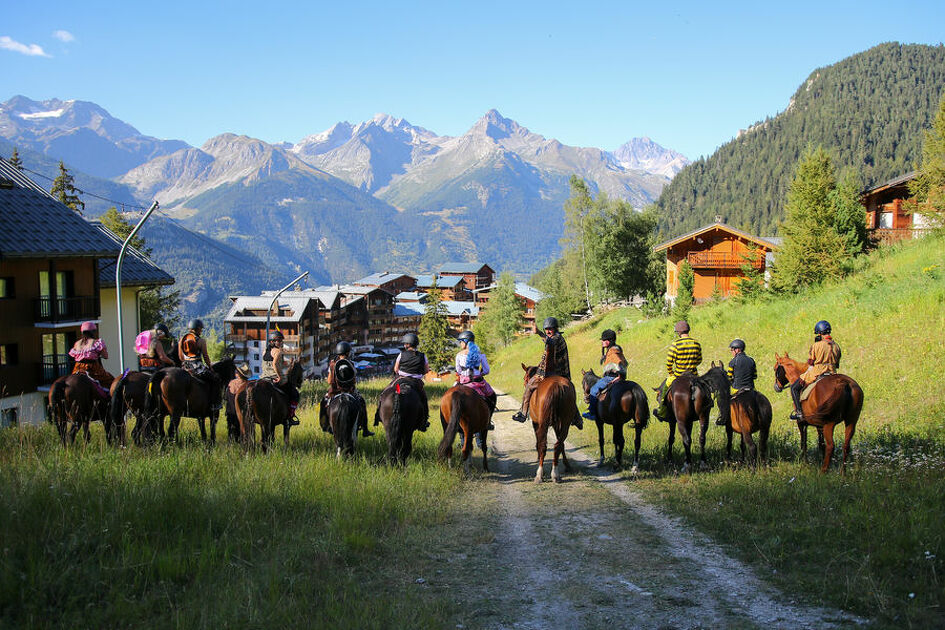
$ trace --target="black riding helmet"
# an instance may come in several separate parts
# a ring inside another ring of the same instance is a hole
[[[473,331],[464,331],[458,335],[457,339],[462,342],[469,343],[474,342],[475,338]]]
[[[600,336],[601,341],[609,341],[615,344],[616,340],[616,332],[610,329],[607,329],[602,332],[601,337]]]
[[[419,338],[417,334],[412,332],[404,335],[401,342],[405,345],[410,346],[415,348],[419,346]]]
[[[734,349],[739,349],[745,352],[746,346],[744,341],[737,338],[730,343],[729,348]]]
[[[352,347],[350,343],[346,341],[341,341],[336,344],[335,349],[335,355],[348,355],[352,352]]]
[[[169,330],[167,326],[163,323],[159,323],[154,326],[153,330],[157,332],[161,332],[165,336],[170,336]]]
[[[544,330],[551,329],[558,331],[559,329],[559,325],[558,320],[554,317],[548,317],[544,320],[543,327]]]
[[[188,330],[198,331],[203,329],[204,327],[202,320],[198,319],[193,319],[188,322]]]
[[[818,335],[825,335],[831,333],[831,327],[830,323],[824,320],[822,320],[817,322],[814,328],[814,333]]]
[[[355,370],[351,363],[347,361],[342,361],[337,364],[335,368],[335,375],[339,383],[348,383],[355,380]]]
[[[269,342],[276,341],[280,341],[284,340],[284,334],[280,331],[276,330],[270,332],[269,337]]]

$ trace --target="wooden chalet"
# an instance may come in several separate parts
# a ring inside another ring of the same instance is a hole
[[[393,295],[410,290],[416,286],[416,279],[406,274],[386,272],[380,272],[369,275],[354,282],[352,284],[357,286],[374,287],[382,289]]]
[[[426,275],[418,275],[416,279],[415,291],[426,293],[435,285],[440,292],[442,300],[465,301],[473,301],[473,294],[469,287],[468,281],[466,277],[461,275],[445,276],[433,274]]]
[[[757,237],[722,223],[719,216],[717,222],[653,247],[655,252],[665,251],[667,264],[666,287],[666,299],[674,302],[678,292],[680,267],[685,260],[692,267],[695,277],[693,292],[696,302],[710,299],[716,291],[725,297],[737,292],[736,282],[745,276],[742,267],[747,264],[763,274],[767,268],[769,255],[778,247],[779,239]]]
[[[871,239],[876,243],[887,243],[911,239],[920,234],[929,227],[925,217],[920,214],[914,214],[907,209],[906,203],[912,196],[909,190],[909,184],[918,176],[914,171],[862,191],[859,199],[866,209],[866,226]]]
[[[524,309],[523,318],[523,327],[521,332],[524,334],[533,334],[537,332],[537,328],[535,320],[537,304],[547,295],[523,282],[515,282],[515,294],[522,303]],[[476,305],[481,309],[485,308],[491,296],[497,285],[492,285],[474,291]]]
[[[460,262],[458,263],[448,263],[441,266],[438,273],[441,278],[450,277],[462,277],[465,281],[465,287],[470,291],[484,288],[496,283],[495,272],[489,265],[478,262]]]

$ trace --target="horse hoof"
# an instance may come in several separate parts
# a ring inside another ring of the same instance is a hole
[[[556,476],[552,478],[553,482],[557,484],[562,482],[562,478],[560,476]]]
[[[543,480],[541,476],[536,476],[534,480],[535,483],[538,484],[543,482]]]
[[[637,465],[633,465],[630,470],[630,473],[636,475],[639,471],[638,467]]]

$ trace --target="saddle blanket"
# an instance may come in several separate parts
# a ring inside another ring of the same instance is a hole
[[[495,393],[493,389],[486,380],[472,380],[461,384],[471,389],[483,398],[487,398]]]
[[[811,394],[815,385],[823,378],[834,374],[836,373],[831,372],[827,372],[817,377],[815,381],[805,387],[801,392],[800,399],[802,402],[807,400]]]

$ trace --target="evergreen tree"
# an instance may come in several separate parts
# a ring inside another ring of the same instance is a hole
[[[569,180],[571,191],[571,195],[565,204],[565,236],[562,242],[567,248],[575,251],[579,254],[581,263],[581,276],[583,280],[586,307],[589,312],[592,307],[589,281],[588,276],[588,245],[591,232],[588,228],[590,216],[594,209],[594,202],[586,182],[576,175],[572,175]]]
[[[14,146],[12,154],[8,161],[11,166],[22,172],[23,170],[23,166],[21,158],[19,157],[18,150]]]
[[[637,295],[642,295],[659,290],[663,272],[659,257],[652,250],[657,218],[655,209],[651,208],[644,212],[638,212],[625,200],[610,200],[600,194],[596,202],[597,210],[594,214],[592,247],[589,265],[594,285],[600,287],[603,293],[622,299],[631,299]]]
[[[421,318],[418,334],[420,338],[420,345],[419,350],[425,354],[432,369],[438,371],[444,370],[452,363],[454,351],[454,345],[449,333],[449,324],[445,308],[442,303],[442,292],[437,288],[435,279],[433,285],[428,292],[424,315]]]
[[[479,329],[492,341],[503,346],[509,344],[517,333],[522,329],[524,310],[524,305],[521,299],[515,294],[515,281],[511,273],[505,272],[500,275],[499,280],[480,318],[481,325]]]
[[[855,256],[861,253],[866,249],[868,242],[868,237],[864,215],[864,208],[860,200],[860,192],[861,188],[858,176],[853,169],[845,169],[831,194],[830,200],[836,214],[834,227],[843,241],[845,250],[848,256]]]
[[[54,181],[51,190],[51,194],[62,203],[76,211],[81,215],[85,207],[85,205],[77,195],[77,190],[74,186],[74,178],[61,160],[59,163],[59,174]]]
[[[124,241],[130,234],[134,226],[128,221],[118,212],[116,207],[112,206],[104,213],[99,217],[99,221],[108,229]],[[146,246],[144,240],[139,233],[130,243],[130,245],[145,255],[150,257],[151,253],[151,249]]]
[[[694,302],[694,297],[693,293],[695,280],[695,274],[688,262],[684,260],[679,268],[679,285],[671,317],[675,320],[682,320],[687,318]]]
[[[910,205],[913,212],[921,213],[933,227],[945,228],[945,93],[943,93],[931,128],[925,131],[923,144],[921,161],[917,168],[917,177],[910,185],[910,191],[916,199]]]

